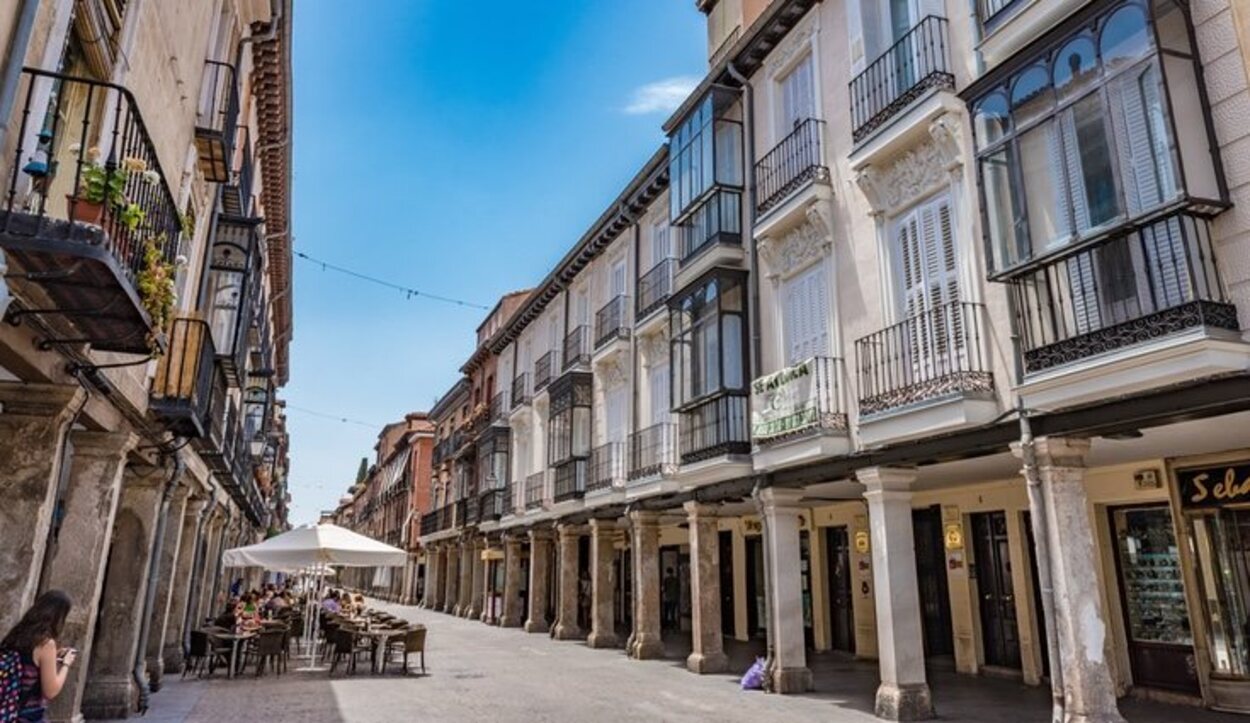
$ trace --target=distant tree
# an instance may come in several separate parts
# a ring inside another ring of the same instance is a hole
[[[362,457],[356,477],[355,484],[359,485],[365,481],[368,471],[368,464],[367,457]]]

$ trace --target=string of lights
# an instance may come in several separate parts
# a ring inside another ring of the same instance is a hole
[[[287,404],[284,409],[295,411],[312,416],[334,421],[356,425],[371,429],[380,429],[383,425],[371,423],[345,417],[339,415],[326,413],[298,406]]]
[[[370,283],[399,291],[408,299],[418,297],[464,307],[485,310],[490,310],[488,306],[468,301],[429,293],[378,278],[319,259],[299,251],[293,251],[294,256],[310,262],[321,267],[323,271],[334,271]]]

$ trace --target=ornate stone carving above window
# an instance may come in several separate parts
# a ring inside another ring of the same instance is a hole
[[[831,224],[827,216],[827,204],[817,203],[807,207],[805,219],[797,225],[775,235],[762,238],[759,248],[761,256],[767,265],[767,277],[774,282],[793,275],[825,255],[832,246]]]
[[[932,120],[928,128],[929,138],[884,167],[866,166],[857,175],[855,180],[876,213],[891,214],[911,206],[914,202],[962,177],[963,156],[960,121],[949,113]]]
[[[669,352],[668,345],[670,339],[667,326],[663,326],[657,333],[644,335],[638,337],[639,348],[648,365],[654,364],[659,358],[667,358]]]
[[[612,389],[623,385],[627,379],[626,370],[623,365],[621,355],[612,355],[597,362],[596,367],[596,372],[604,389]]]

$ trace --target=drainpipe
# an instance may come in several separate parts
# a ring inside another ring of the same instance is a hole
[[[771,546],[768,520],[761,497],[763,478],[757,478],[751,493],[761,524],[761,537],[763,558],[765,606],[766,656],[764,686],[765,691],[773,693],[773,679],[776,663],[774,626],[776,618],[776,611],[772,610],[773,605],[772,590],[773,581],[771,574]]]
[[[1021,436],[1020,447],[1029,505],[1031,525],[1034,541],[1043,617],[1045,625],[1052,694],[1052,723],[1063,723],[1065,705],[1063,676],[1054,611],[1054,591],[1049,546],[1047,509],[1036,464],[1036,458],[1033,435],[1027,412],[1022,399],[1018,398],[1017,405],[1019,412]]]
[[[747,191],[747,210],[744,232],[749,244],[748,268],[750,305],[751,370],[748,378],[754,378],[762,372],[762,337],[760,329],[760,311],[759,260],[758,247],[754,236],[755,202],[756,190],[753,172],[755,157],[755,128],[754,91],[747,78],[730,62],[726,68],[731,77],[743,86],[745,152],[748,162],[743,164]]]
[[[141,616],[138,645],[132,670],[132,677],[139,691],[137,710],[143,716],[148,710],[151,692],[145,673],[146,665],[146,653],[151,624],[151,613],[155,603],[161,560],[170,504],[175,491],[179,485],[185,469],[185,464],[180,454],[173,453],[174,464],[163,490],[159,508]]]
[[[979,77],[985,73],[984,57],[980,47],[983,37],[983,30],[980,18],[980,11],[978,0],[968,0],[971,29],[974,67],[974,77]]]
[[[202,573],[208,550],[208,541],[203,539],[205,528],[215,509],[217,502],[216,496],[212,495],[197,519],[196,546],[191,573],[191,584],[184,616],[182,645],[185,657],[190,652],[190,638],[197,613],[197,606],[202,588]]]
[[[39,5],[38,0],[19,0],[21,5],[15,29],[11,37],[9,47],[0,72],[0,148],[4,147],[8,123],[15,105],[17,90],[20,83],[20,75],[33,31],[33,25]],[[0,259],[0,272],[3,272],[3,259]]]

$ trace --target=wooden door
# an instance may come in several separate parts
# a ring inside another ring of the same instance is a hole
[[[949,591],[946,570],[940,506],[913,511],[913,532],[916,556],[917,576],[922,616],[923,645],[925,657],[953,655],[953,638]]]
[[[1005,512],[991,512],[972,515],[976,573],[978,587],[983,651],[986,665],[1017,669],[1021,668],[1021,662],[1006,517]]]
[[[830,614],[830,636],[832,649],[849,653],[855,653],[855,642],[850,551],[847,528],[842,527],[825,528],[828,589]]]

